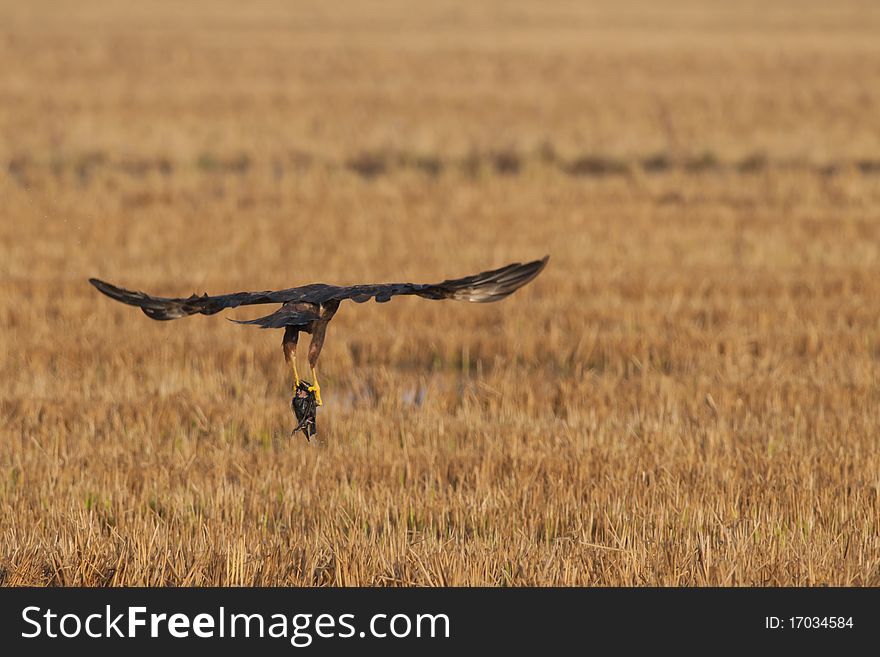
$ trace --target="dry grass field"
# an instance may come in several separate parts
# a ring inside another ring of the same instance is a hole
[[[14,2],[0,1],[0,584],[13,585],[880,585],[880,11],[873,2],[452,2]],[[500,304],[476,305],[402,298],[388,304],[342,305],[322,357],[320,441],[292,437],[291,380],[280,350],[281,333],[233,325],[222,317],[254,318],[265,306],[161,324],[97,294],[88,276],[164,295],[290,287],[297,284],[440,280],[550,253],[552,262],[538,280]]]

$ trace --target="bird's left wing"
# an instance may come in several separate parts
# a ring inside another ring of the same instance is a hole
[[[435,284],[391,283],[344,286],[317,285],[298,288],[304,292],[300,300],[315,303],[325,303],[331,300],[340,301],[350,299],[358,303],[363,303],[373,298],[380,303],[389,301],[393,296],[404,295],[413,295],[432,300],[451,299],[482,303],[498,301],[506,297],[535,278],[545,268],[550,256],[544,258],[523,264],[515,263],[496,269],[457,279],[451,279]]]

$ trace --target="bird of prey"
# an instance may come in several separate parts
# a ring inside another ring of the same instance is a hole
[[[156,320],[171,320],[195,314],[211,315],[226,309],[246,305],[280,303],[281,307],[271,314],[251,320],[230,320],[242,324],[256,325],[262,328],[284,329],[282,347],[285,359],[293,371],[295,392],[299,386],[300,379],[296,364],[296,352],[299,333],[304,332],[312,335],[307,356],[313,379],[307,390],[314,393],[318,405],[322,405],[316,369],[325,338],[327,327],[342,301],[349,299],[359,304],[373,298],[380,303],[389,301],[393,295],[413,295],[432,300],[450,299],[482,303],[501,300],[535,278],[547,264],[549,255],[541,259],[523,264],[517,263],[466,277],[446,280],[436,284],[393,283],[340,286],[317,283],[277,291],[241,292],[215,296],[191,296],[187,298],[154,297],[141,292],[124,289],[94,278],[88,279],[99,291],[115,300],[138,307],[149,317]]]

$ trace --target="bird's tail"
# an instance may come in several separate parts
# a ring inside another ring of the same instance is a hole
[[[420,296],[433,299],[453,299],[479,303],[494,302],[503,299],[535,278],[544,268],[549,260],[549,255],[544,258],[523,264],[516,263],[497,269],[458,279],[451,279],[435,285],[430,285],[416,293]]]

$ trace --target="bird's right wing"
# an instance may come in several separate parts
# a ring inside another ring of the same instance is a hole
[[[91,277],[88,281],[101,292],[111,298],[126,304],[140,307],[147,316],[156,320],[171,320],[194,314],[212,315],[226,308],[233,308],[243,305],[274,303],[283,303],[290,300],[291,294],[296,288],[291,290],[252,292],[243,292],[214,296],[201,296],[193,295],[187,298],[169,298],[152,296],[142,292],[124,289]]]

